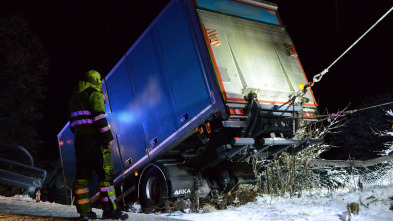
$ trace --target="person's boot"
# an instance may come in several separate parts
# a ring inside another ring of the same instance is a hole
[[[111,219],[120,220],[124,220],[128,219],[128,214],[123,213],[119,210],[104,210],[103,212],[102,219]]]
[[[80,213],[80,220],[86,221],[89,220],[93,219],[97,219],[97,216],[95,212],[89,211],[91,212],[84,212]]]

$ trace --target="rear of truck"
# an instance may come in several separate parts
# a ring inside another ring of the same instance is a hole
[[[258,0],[195,0],[196,9],[222,95],[226,105],[228,117],[221,122],[224,128],[239,128],[230,142],[231,146],[223,146],[217,151],[219,155],[235,159],[243,159],[253,156],[270,158],[284,151],[297,153],[311,144],[323,142],[319,138],[299,139],[302,135],[298,129],[311,121],[315,121],[317,113],[317,104],[311,90],[305,93],[304,88],[309,83],[303,69],[294,45],[280,19],[278,14],[276,5]]]

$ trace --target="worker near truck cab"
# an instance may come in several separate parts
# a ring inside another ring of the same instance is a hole
[[[96,213],[92,212],[90,202],[89,184],[93,169],[98,175],[99,179],[98,188],[103,211],[102,219],[120,219],[124,220],[128,218],[128,214],[123,214],[118,208],[115,201],[116,197],[115,190],[112,181],[112,177],[111,173],[114,169],[112,155],[112,151],[110,148],[113,143],[113,137],[105,115],[104,102],[100,72],[93,70],[85,72],[84,79],[78,82],[74,89],[73,95],[70,104],[71,115],[70,128],[75,136],[76,174],[73,186],[77,210],[82,220],[97,219]]]

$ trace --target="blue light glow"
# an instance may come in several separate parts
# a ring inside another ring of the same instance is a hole
[[[117,115],[118,122],[122,124],[123,123],[125,124],[132,123],[135,119],[134,115],[130,112],[122,111],[120,112],[118,112]]]

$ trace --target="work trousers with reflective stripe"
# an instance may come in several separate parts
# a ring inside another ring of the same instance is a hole
[[[91,178],[93,170],[96,172],[99,178],[99,185],[98,183],[103,210],[109,209],[113,210],[117,209],[115,201],[116,196],[114,188],[110,188],[112,179],[112,173],[114,169],[111,149],[103,147],[97,135],[81,135],[75,137],[75,144],[76,166],[77,170],[73,188],[74,188],[76,206],[79,213],[92,211],[89,199],[90,197],[88,186]]]

